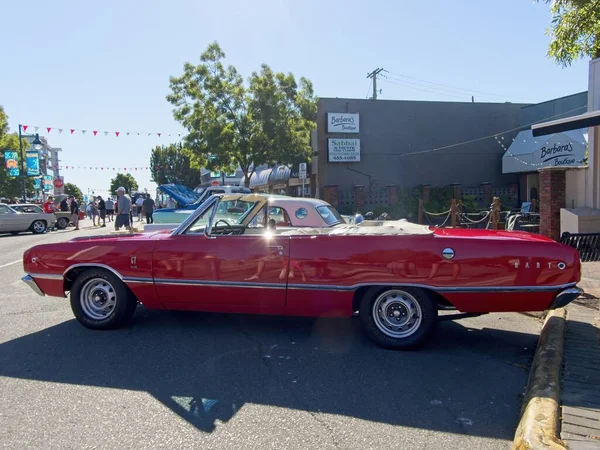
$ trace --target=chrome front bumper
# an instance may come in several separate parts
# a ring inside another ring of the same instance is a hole
[[[26,283],[34,292],[41,296],[45,295],[39,287],[33,278],[29,275],[24,275],[26,276],[22,277],[22,281]]]
[[[576,287],[565,289],[558,294],[553,301],[549,309],[556,309],[561,308],[566,306],[582,294],[583,294],[583,289]]]

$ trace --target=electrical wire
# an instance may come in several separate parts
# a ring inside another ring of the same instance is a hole
[[[417,87],[405,83],[411,83],[409,82],[405,82],[401,83],[394,81],[386,76],[379,74],[384,80],[385,82],[396,85],[406,87],[417,90],[435,94],[440,95],[444,95],[455,98],[459,98],[465,100],[467,94],[461,95],[456,94],[458,93],[448,93],[440,91],[432,90],[421,87]]]
[[[454,86],[429,81],[389,71],[384,69],[383,71],[389,74],[395,79],[399,79],[395,77],[399,77],[418,81],[422,83],[426,83],[434,85],[440,86],[454,90],[463,91],[467,93],[476,93],[483,94],[489,96],[504,98],[511,98],[524,100],[531,101],[531,99],[527,99],[522,97],[514,96],[509,96],[501,94],[497,94],[471,89],[462,88]]]

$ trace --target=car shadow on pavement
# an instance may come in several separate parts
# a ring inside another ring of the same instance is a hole
[[[139,307],[132,327],[113,331],[91,331],[73,320],[0,344],[0,376],[51,382],[146,391],[202,432],[213,432],[217,420],[228,422],[245,404],[257,404],[308,411],[318,421],[319,414],[342,415],[370,421],[417,428],[511,440],[519,417],[520,396],[524,390],[538,335],[496,329],[470,329],[462,322],[441,322],[437,333],[427,346],[417,351],[393,351],[379,348],[364,337],[357,319],[311,319],[282,317],[148,311]]]

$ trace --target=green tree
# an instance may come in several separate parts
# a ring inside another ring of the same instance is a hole
[[[183,76],[170,78],[171,93],[166,98],[174,106],[173,115],[189,132],[184,141],[195,157],[194,163],[212,169],[231,171],[239,166],[244,174],[246,187],[256,166],[263,164],[290,164],[311,159],[310,132],[315,126],[317,108],[311,81],[301,77],[298,84],[292,74],[274,73],[268,65],[262,64],[260,72],[253,72],[246,87],[243,78],[233,66],[224,67],[225,54],[217,43],[213,42],[201,56],[199,65],[185,63]]]
[[[124,174],[119,172],[111,181],[110,188],[110,192],[112,196],[119,187],[124,187],[129,195],[134,191],[137,191],[139,187],[137,182],[132,175],[128,173]]]
[[[575,60],[579,58],[590,58],[594,59],[600,57],[600,0],[543,0],[550,5],[550,10],[553,16],[551,28],[546,32],[551,38],[547,55],[564,67],[569,66]]]
[[[19,151],[19,142],[18,133],[9,133],[8,118],[2,106],[0,106],[0,159],[1,163],[0,174],[0,196],[15,198],[13,197],[22,198],[22,181],[21,177],[8,177],[6,169],[6,165],[4,159],[4,150]],[[28,196],[32,196],[35,194],[34,181],[29,176],[26,180],[26,191]],[[23,152],[27,149],[29,145],[27,141],[23,138]]]
[[[74,184],[70,183],[65,183],[64,186],[64,193],[67,195],[72,195],[79,201],[77,202],[82,202],[83,200],[83,194],[79,187]]]
[[[171,144],[167,146],[157,146],[152,150],[150,162],[150,168],[153,181],[159,185],[173,183],[185,185],[193,189],[201,183],[201,178],[200,167],[194,163],[192,153],[179,144]]]

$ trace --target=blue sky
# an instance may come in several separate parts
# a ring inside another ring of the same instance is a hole
[[[128,167],[142,188],[154,188],[149,171],[133,171],[133,167],[148,167],[151,147],[177,140],[174,134],[183,131],[172,117],[171,106],[167,101],[169,75],[179,75],[186,60],[197,64],[199,55],[211,41],[218,41],[227,55],[227,61],[247,77],[264,62],[277,70],[311,78],[318,96],[364,98],[370,93],[366,73],[380,66],[391,73],[379,83],[381,99],[469,101],[472,94],[476,101],[536,102],[587,90],[588,61],[579,61],[564,70],[546,57],[548,38],[545,33],[551,20],[547,4],[521,0],[447,2],[443,0],[370,2],[351,0],[340,2],[268,0],[226,0],[207,2],[189,0],[149,1],[106,0],[101,3],[59,0],[52,1],[32,0],[25,6],[17,1],[3,4],[2,58],[0,64],[0,103],[8,114],[11,128],[16,131],[18,123],[40,126],[52,146],[62,147],[62,166]],[[78,169],[62,171],[66,181],[102,193],[116,172]],[[125,132],[164,132],[160,139],[157,135],[124,136]],[[69,128],[88,129],[88,133],[70,135]],[[463,90],[453,90],[418,80],[453,86]],[[65,129],[61,135],[54,129],[47,135],[45,126]],[[92,130],[99,130],[98,137],[93,137]]]

